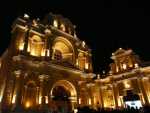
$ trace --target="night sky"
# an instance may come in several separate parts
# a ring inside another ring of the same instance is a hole
[[[85,40],[87,44],[91,47],[93,56],[92,55],[93,61],[94,73],[100,73],[104,70],[110,69],[107,66],[112,62],[110,58],[112,53],[116,50],[121,47],[125,49],[132,48],[134,52],[138,54],[142,60],[146,61],[150,61],[150,40],[149,42],[150,34],[150,22],[149,11],[145,7],[140,1],[136,0],[136,2],[131,0],[126,0],[113,2],[113,0],[101,0],[94,2],[95,0],[92,0],[93,2],[88,2],[88,0],[79,1],[67,0],[69,1],[63,0],[24,0],[26,1],[20,0],[21,1],[11,0],[12,1],[5,0],[8,4],[1,4],[0,6],[6,6],[0,10],[1,17],[0,20],[0,54],[2,54],[8,46],[10,42],[11,36],[11,24],[17,17],[26,13],[33,17],[42,19],[47,13],[51,12],[55,14],[61,14],[65,17],[69,18],[76,27],[77,36],[82,40]]]

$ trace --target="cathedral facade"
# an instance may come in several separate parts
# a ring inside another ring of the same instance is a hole
[[[0,111],[4,111],[6,110],[10,111],[20,107],[23,109],[43,109],[45,106],[50,109],[58,110],[65,110],[67,111],[76,109],[78,107],[89,106],[95,109],[99,107],[104,108],[113,108],[126,107],[126,102],[129,100],[139,100],[141,105],[149,104],[150,100],[150,81],[149,77],[150,69],[149,65],[145,64],[146,65],[142,64],[138,57],[131,49],[127,50],[120,48],[112,54],[112,58],[114,62],[110,64],[110,72],[102,75],[97,75],[93,73],[92,68],[92,57],[91,50],[85,42],[80,40],[76,35],[75,27],[68,19],[63,17],[60,15],[55,15],[49,12],[42,21],[38,19],[32,19],[26,14],[22,17],[18,17],[14,22],[12,26],[12,35],[10,44],[8,48],[0,58]],[[128,97],[133,97],[131,99]]]

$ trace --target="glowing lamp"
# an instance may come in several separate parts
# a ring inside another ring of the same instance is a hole
[[[134,64],[135,68],[138,68],[138,64],[136,63]]]
[[[123,64],[123,68],[125,71],[126,67],[126,64]]]
[[[81,104],[81,98],[79,98],[79,104]]]
[[[30,52],[30,45],[28,45],[27,52]]]
[[[91,104],[91,98],[89,98],[89,102],[88,102],[90,106]]]
[[[88,69],[89,67],[88,63],[85,63],[85,69]]]
[[[74,113],[77,113],[78,111],[78,109],[74,109]]]
[[[26,108],[29,108],[30,106],[30,102],[28,100],[25,105]]]
[[[45,103],[48,104],[48,96],[45,96]]]
[[[54,27],[58,27],[58,23],[55,19],[53,23]]]
[[[50,56],[50,52],[47,48],[47,56]]]
[[[119,72],[119,70],[117,66],[116,68],[116,72]]]
[[[41,51],[41,56],[45,56],[45,49]]]
[[[2,100],[2,95],[0,95],[0,104]]]
[[[78,59],[76,59],[76,66],[80,65],[79,64]]]
[[[39,97],[39,104],[43,103],[42,102],[42,97]]]
[[[0,61],[0,67],[1,69],[1,65],[2,65]]]
[[[19,46],[19,50],[23,50],[24,48],[24,43],[22,41]]]

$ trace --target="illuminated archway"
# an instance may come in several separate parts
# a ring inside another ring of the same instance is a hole
[[[35,107],[36,103],[36,97],[37,91],[36,87],[37,87],[34,81],[28,81],[26,85],[26,87],[24,87],[23,103],[24,103],[25,108],[35,108],[36,106]]]
[[[52,87],[50,94],[51,98],[52,98],[56,95],[52,95],[55,94],[52,92],[54,92],[56,87],[60,87],[65,89],[63,90],[66,90],[66,95],[71,97],[68,97],[70,103],[72,108],[70,109],[74,109],[77,102],[77,93],[74,85],[70,82],[66,80],[60,80],[56,82]]]
[[[75,63],[75,59],[74,50],[73,46],[70,41],[69,42],[66,38],[62,37],[58,37],[54,40],[53,45],[53,59],[60,60],[71,63],[71,64]]]

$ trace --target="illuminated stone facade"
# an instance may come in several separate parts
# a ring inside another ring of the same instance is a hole
[[[1,56],[0,63],[0,111],[9,110],[14,110],[18,107],[25,109],[42,109],[46,106],[47,108],[59,110],[73,110],[79,106],[89,106],[94,108],[101,107],[110,108],[125,107],[123,98],[127,95],[127,91],[131,91],[134,94],[138,94],[142,104],[149,104],[150,98],[149,78],[150,68],[149,66],[142,67],[141,63],[138,57],[134,54],[132,50],[125,50],[121,48],[116,51],[111,58],[115,61],[110,65],[111,69],[108,74],[104,75],[97,75],[92,72],[92,68],[91,51],[84,41],[81,41],[76,35],[75,28],[73,24],[67,19],[59,15],[55,15],[50,13],[41,21],[38,19],[32,19],[27,15],[25,13],[24,17],[18,17],[14,22],[12,26],[12,39],[10,45],[3,55]]]

